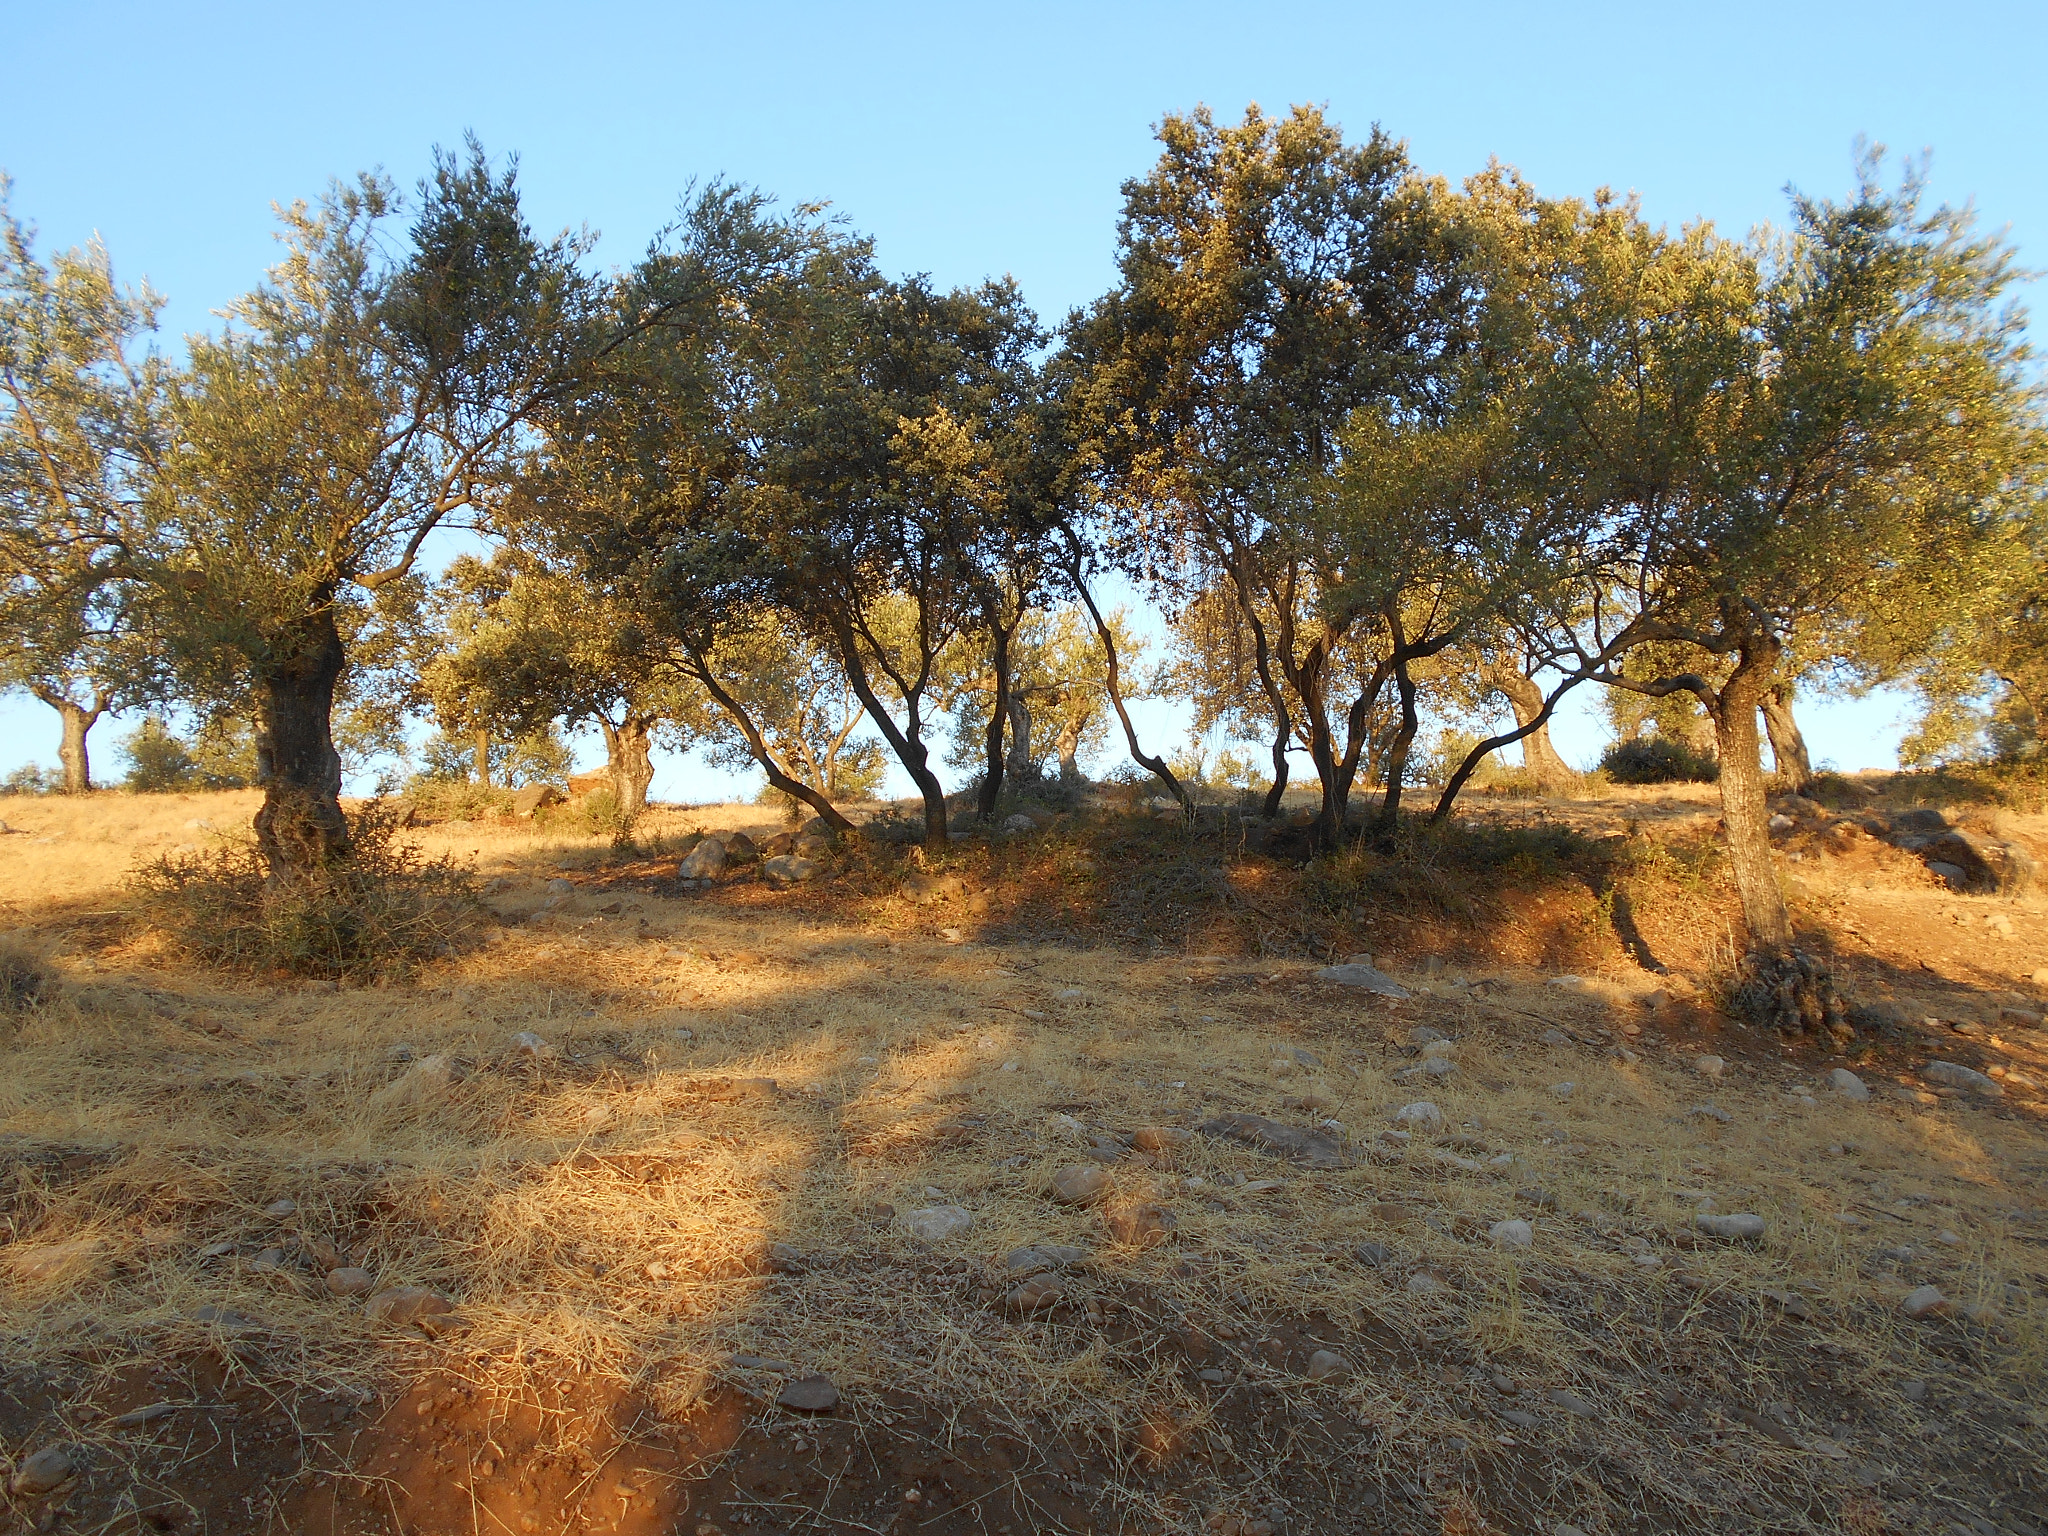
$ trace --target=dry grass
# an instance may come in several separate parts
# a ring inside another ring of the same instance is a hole
[[[839,918],[791,902],[670,899],[601,888],[602,838],[493,826],[431,829],[422,842],[503,875],[500,941],[430,969],[414,989],[313,991],[227,985],[110,941],[69,943],[60,993],[11,1026],[0,1071],[0,1346],[14,1370],[96,1359],[106,1370],[219,1342],[207,1305],[249,1318],[279,1379],[368,1396],[444,1359],[504,1389],[573,1371],[629,1383],[680,1415],[718,1383],[773,1384],[736,1353],[830,1374],[862,1414],[907,1391],[948,1413],[1126,1446],[1150,1423],[1198,1443],[1226,1434],[1218,1399],[1173,1345],[1191,1332],[1217,1343],[1227,1374],[1353,1435],[1356,1475],[1473,1492],[1473,1459],[1497,1444],[1521,1459],[1513,1507],[1559,1512],[1588,1530],[1625,1527],[1617,1466],[1683,1529],[1733,1511],[1753,1529],[1854,1528],[1912,1504],[1942,1434],[1998,1423],[1977,1466],[1943,1473],[1966,1501],[2041,1486],[2048,1352],[2041,1097],[2016,1091],[1997,1118],[1960,1100],[1921,1110],[1891,1100],[1852,1106],[1821,1090],[1826,1068],[1734,1031],[1711,1044],[1736,1065],[1718,1086],[1695,1072],[1689,1028],[1641,1005],[1660,979],[1625,967],[1574,990],[1513,970],[1485,1000],[1416,972],[1412,1002],[1363,1001],[1313,981],[1308,964],[935,942],[932,915],[883,900]],[[1231,1111],[1339,1125],[1353,1166],[1316,1172],[1201,1134],[1168,1157],[1117,1156],[1111,1208],[1153,1200],[1179,1217],[1172,1242],[1146,1251],[1116,1244],[1101,1211],[1054,1205],[1047,1186],[1096,1136]],[[113,848],[145,849],[254,804],[224,796],[71,805],[57,843],[0,842],[20,910],[47,903],[89,910],[118,874]],[[458,1344],[406,1343],[322,1291],[296,1256],[331,1241],[388,1284],[428,1284],[459,1300]],[[1001,1307],[1003,1254],[1047,1241],[1088,1249],[1056,1313],[1020,1318]],[[1695,1243],[1697,1191],[1770,1224],[1756,1247]],[[1424,1022],[1455,1037],[1457,1071],[1430,1086],[1405,1081],[1408,1031]],[[1382,1143],[1394,1107],[1426,1096],[1447,1115],[1446,1145]],[[1980,1321],[1904,1322],[1897,1298],[1921,1282],[1983,1309]],[[902,1214],[936,1203],[967,1207],[974,1226],[934,1249],[909,1235]],[[662,815],[642,839],[752,822],[773,831],[773,816],[748,807]],[[1306,1380],[1304,1340],[1342,1349],[1361,1370],[1340,1388]],[[1534,1220],[1532,1250],[1496,1249],[1487,1228],[1510,1216]],[[1120,1486],[1131,1518],[1177,1526],[1133,1477]],[[545,878],[567,867],[588,885],[540,918]],[[454,1080],[418,1088],[413,1061],[451,1061]],[[1335,1102],[1311,1113],[1284,1105],[1314,1084]],[[1797,1294],[1812,1321],[1792,1323],[1769,1292]],[[1600,1416],[1583,1422],[1549,1400],[1568,1390]],[[1899,1393],[1922,1378],[1943,1384],[1924,1408]],[[1782,1434],[1742,1418],[1786,1403]],[[1647,1022],[1632,1063],[1608,1051]],[[538,1059],[515,1048],[520,1029],[548,1041]],[[1657,1394],[1675,1386],[1696,1406],[1674,1414]],[[1363,1242],[1391,1251],[1381,1268],[1356,1259]],[[1429,1296],[1408,1289],[1418,1271],[1447,1283]],[[2013,1054],[2040,1081],[2042,1052]]]

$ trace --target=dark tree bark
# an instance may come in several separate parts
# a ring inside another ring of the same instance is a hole
[[[1003,784],[1006,765],[1003,748],[1004,734],[1008,721],[1012,687],[1010,645],[1014,624],[1005,626],[991,604],[986,614],[991,630],[991,667],[994,684],[994,696],[985,735],[985,757],[983,781],[978,797],[977,811],[983,821],[992,821]]]
[[[479,787],[485,789],[491,788],[490,756],[491,740],[488,730],[478,727],[473,733],[473,750],[476,767],[476,780]]]
[[[1188,793],[1162,759],[1143,751],[1121,690],[1119,661],[1113,634],[1103,617],[1082,574],[1078,552],[1071,552],[1066,575],[1087,611],[1105,655],[1105,691],[1121,724],[1132,758],[1162,782],[1180,805],[1184,814],[1193,814]]]
[[[763,733],[742,704],[724,686],[703,655],[690,650],[687,662],[688,669],[703,685],[713,700],[735,724],[747,746],[750,754],[763,769],[771,787],[809,805],[836,831],[850,831],[853,825],[823,792],[792,775],[778,762]]]
[[[82,706],[65,694],[54,689],[36,687],[30,691],[59,714],[61,725],[59,759],[63,774],[64,792],[68,794],[86,794],[92,790],[91,773],[87,738],[90,730],[105,713],[109,703],[106,693],[95,693],[91,706]]]
[[[875,692],[850,619],[835,614],[834,627],[842,668],[858,699],[920,791],[924,804],[927,848],[943,849],[951,843],[943,786],[929,766],[929,748],[922,738],[922,719],[917,698],[906,698],[906,723],[899,725]]]
[[[1416,687],[1406,659],[1397,659],[1391,668],[1400,707],[1400,719],[1385,758],[1386,789],[1372,828],[1375,842],[1384,850],[1391,850],[1397,825],[1404,778],[1410,750],[1419,727]]]
[[[1796,791],[1804,791],[1813,780],[1813,771],[1807,747],[1792,711],[1793,685],[1780,679],[1764,694],[1760,705],[1777,773]]]
[[[629,713],[619,725],[600,717],[599,724],[607,750],[607,768],[622,815],[634,818],[644,812],[654,771],[651,760],[651,739],[656,720],[652,717]]]
[[[340,807],[341,763],[331,735],[334,695],[346,658],[332,608],[323,601],[299,628],[295,653],[273,666],[261,679],[261,728],[258,766],[266,797],[254,820],[257,840],[274,882],[288,881],[348,855],[349,829]]]

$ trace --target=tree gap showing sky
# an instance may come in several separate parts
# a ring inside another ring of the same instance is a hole
[[[317,197],[329,178],[379,166],[407,186],[428,167],[430,151],[473,130],[494,155],[519,154],[528,210],[540,228],[590,225],[604,266],[634,261],[692,181],[723,175],[793,201],[824,200],[875,240],[884,268],[953,285],[1010,272],[1049,322],[1111,284],[1120,184],[1153,161],[1152,128],[1163,114],[1206,103],[1220,116],[1318,102],[1354,136],[1377,122],[1406,142],[1419,169],[1458,181],[1495,157],[1519,167],[1547,195],[1635,191],[1651,219],[1675,224],[1705,218],[1731,234],[1785,216],[1785,186],[1842,195],[1858,134],[1910,155],[1931,148],[1934,197],[1975,202],[1986,225],[2009,228],[2025,262],[2041,265],[2048,187],[2037,157],[2048,113],[2036,76],[2048,44],[2048,6],[1975,4],[1295,6],[1127,5],[940,6],[426,5],[149,7],[87,4],[11,8],[0,53],[0,162],[45,251],[102,236],[127,280],[146,278],[167,296],[165,349],[253,284],[275,255],[271,203]],[[1815,756],[1845,768],[1892,765],[1903,701],[1881,697],[1805,706]],[[0,701],[0,770],[55,758],[56,720],[40,703]],[[1558,731],[1566,756],[1589,763],[1602,735],[1588,696]],[[670,758],[655,793],[699,798],[719,788],[712,776]],[[117,721],[94,735],[102,775],[114,775]],[[1153,729],[1173,731],[1171,711],[1153,709]]]

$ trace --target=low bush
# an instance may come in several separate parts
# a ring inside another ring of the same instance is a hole
[[[54,979],[36,956],[13,942],[0,942],[0,1014],[24,1013],[45,1001],[54,993]]]
[[[1690,782],[1708,783],[1718,781],[1720,767],[1716,761],[1671,738],[1653,736],[1614,742],[1603,754],[1598,767],[1615,783],[1636,785]]]
[[[374,802],[350,816],[349,855],[287,881],[273,881],[254,842],[229,843],[208,851],[164,856],[137,869],[130,882],[144,918],[188,954],[226,969],[351,981],[403,977],[422,963],[479,941],[488,917],[472,874],[446,858],[426,860],[415,846],[398,840],[397,814]]]

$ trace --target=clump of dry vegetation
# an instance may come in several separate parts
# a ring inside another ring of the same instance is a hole
[[[347,853],[279,880],[253,840],[225,839],[211,848],[169,852],[139,867],[129,883],[141,917],[191,957],[231,971],[356,981],[403,976],[425,961],[477,942],[487,921],[473,874],[446,856],[426,857],[415,842],[401,836],[395,814],[373,801],[350,814]]]
[[[42,1003],[53,989],[53,980],[48,970],[38,958],[26,949],[16,943],[0,943],[0,1014],[20,1014]]]

